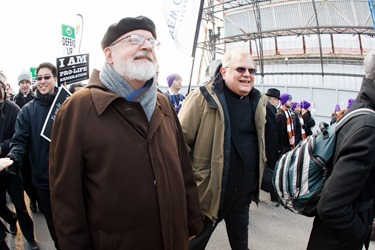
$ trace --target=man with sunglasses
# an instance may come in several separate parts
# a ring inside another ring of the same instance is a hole
[[[59,247],[55,233],[53,223],[50,200],[49,179],[48,173],[49,169],[49,163],[48,159],[50,142],[41,136],[40,134],[49,111],[57,92],[57,88],[55,87],[57,71],[56,67],[52,64],[48,62],[44,62],[39,65],[36,70],[36,83],[37,89],[35,98],[23,106],[17,117],[15,125],[15,132],[12,138],[10,146],[10,151],[7,156],[14,161],[13,166],[7,168],[6,171],[11,172],[15,172],[19,171],[24,156],[29,152],[30,158],[32,180],[37,192],[38,206],[45,218],[51,236],[55,244],[57,250]]]
[[[76,250],[87,249],[151,249],[156,250],[171,249],[186,250],[190,239],[200,232],[202,225],[197,191],[183,134],[175,111],[163,94],[158,92],[155,77],[157,66],[156,49],[158,44],[154,22],[150,19],[143,16],[124,18],[107,29],[101,43],[106,62],[100,71],[95,69],[92,73],[87,87],[71,96],[61,107],[57,115],[52,131],[50,154],[50,179],[52,206],[57,235],[62,249]]]
[[[248,250],[248,242],[249,208],[252,200],[259,201],[260,184],[265,166],[265,130],[267,97],[254,87],[254,79],[256,71],[253,59],[247,50],[237,48],[227,51],[223,57],[220,72],[213,80],[188,95],[178,115],[190,153],[191,160],[200,198],[201,210],[204,217],[203,220],[204,228],[200,234],[190,242],[190,249],[195,250],[205,249],[210,238],[218,223],[224,219],[231,249],[240,250]]]

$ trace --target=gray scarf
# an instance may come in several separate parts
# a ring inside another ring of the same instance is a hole
[[[150,121],[156,105],[156,90],[157,88],[153,78],[147,81],[143,87],[139,90],[135,90],[130,86],[128,82],[121,77],[113,68],[112,66],[107,63],[102,67],[99,75],[99,79],[105,87],[123,97],[129,101],[135,101],[140,102],[146,114],[148,121]],[[138,91],[140,93],[137,95]]]

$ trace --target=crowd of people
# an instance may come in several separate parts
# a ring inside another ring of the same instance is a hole
[[[181,92],[182,77],[175,72],[167,77],[168,89],[165,93],[158,92],[157,75],[159,69],[156,50],[159,45],[154,21],[144,16],[124,18],[109,26],[101,42],[105,62],[100,70],[94,68],[86,87],[79,83],[70,86],[71,95],[60,108],[53,123],[50,141],[39,135],[58,90],[56,86],[57,69],[52,63],[43,62],[36,69],[36,91],[31,90],[31,74],[25,70],[19,74],[19,93],[11,97],[5,74],[0,71],[0,125],[0,216],[10,226],[0,225],[0,249],[8,249],[5,241],[7,226],[12,235],[17,234],[17,222],[31,249],[39,249],[34,233],[34,226],[25,204],[24,190],[30,200],[30,211],[35,212],[39,209],[44,216],[56,249],[179,249],[204,250],[218,224],[224,221],[231,249],[249,250],[249,209],[252,202],[258,203],[261,188],[270,193],[270,200],[279,203],[271,181],[273,168],[279,158],[313,133],[315,122],[311,112],[311,102],[304,100],[294,103],[292,95],[271,87],[264,93],[254,87],[256,68],[254,60],[247,50],[240,48],[230,49],[212,67],[206,83],[185,96]],[[365,115],[352,120],[338,133],[333,170],[322,194],[307,249],[360,249],[369,237],[373,220],[375,187],[375,148],[371,145],[375,138],[375,116]],[[364,107],[375,110],[375,51],[370,51],[364,61],[365,74],[358,98],[351,100],[345,113],[335,106],[334,122],[353,110]],[[6,206],[6,192],[15,206],[15,213]]]

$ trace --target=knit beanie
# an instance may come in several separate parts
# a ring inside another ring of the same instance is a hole
[[[3,82],[1,83],[6,84],[7,83],[7,79],[3,71],[0,70],[0,82]]]
[[[308,101],[304,100],[301,102],[301,108],[306,109],[308,109],[311,105]]]
[[[122,19],[117,23],[112,24],[107,30],[101,42],[101,46],[103,50],[107,47],[111,45],[114,41],[123,35],[131,31],[141,29],[150,31],[155,39],[157,38],[156,32],[156,28],[154,22],[150,19],[144,16],[138,16],[134,18],[132,17],[127,17]]]
[[[337,112],[341,110],[340,107],[341,106],[337,104],[336,106],[335,104],[334,112]]]
[[[284,105],[287,101],[292,100],[292,96],[287,93],[283,93],[280,97],[281,106],[282,105]]]
[[[299,106],[301,105],[297,102],[292,102],[291,106],[291,110],[294,111],[295,110],[297,106]]]
[[[167,77],[167,81],[169,88],[173,82],[176,78],[180,78],[182,77],[178,74],[174,73],[175,74],[172,74],[168,76]]]
[[[355,100],[353,98],[349,98],[348,101],[347,109],[349,109],[352,104],[353,104]]]
[[[19,85],[21,81],[25,80],[31,83],[32,81],[32,77],[30,72],[28,71],[24,71],[26,70],[22,71],[18,77],[18,83]]]

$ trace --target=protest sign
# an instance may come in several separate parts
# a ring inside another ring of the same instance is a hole
[[[51,137],[52,126],[55,119],[58,111],[65,100],[68,99],[71,94],[68,89],[64,86],[60,86],[58,91],[50,109],[48,113],[41,132],[41,136],[46,139],[46,140],[51,141],[50,137]]]

